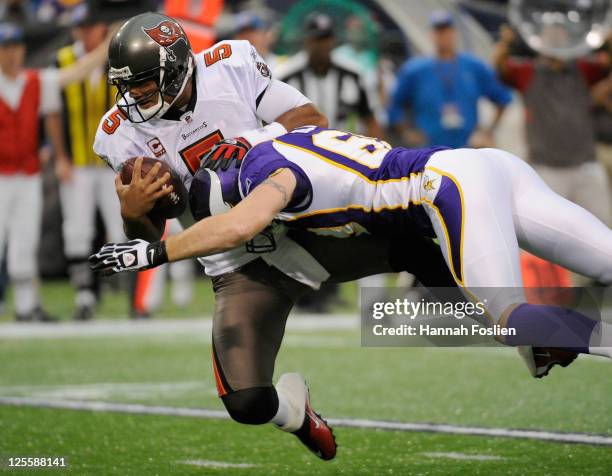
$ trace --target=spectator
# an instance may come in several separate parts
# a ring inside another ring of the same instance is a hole
[[[102,117],[114,104],[116,89],[108,84],[105,67],[101,64],[85,78],[66,87],[62,96],[66,138],[66,142],[70,145],[69,158],[56,157],[56,172],[61,183],[61,195],[65,252],[68,262],[71,282],[76,291],[74,318],[78,320],[90,319],[93,315],[97,299],[94,280],[87,258],[91,254],[92,244],[95,235],[96,209],[100,211],[104,224],[108,241],[118,242],[125,238],[119,211],[119,204],[114,185],[114,173],[93,151],[93,142],[98,125]],[[84,3],[73,10],[73,36],[76,42],[60,49],[57,54],[57,65],[61,70],[73,66],[77,60],[104,44],[108,29],[106,24]]]
[[[295,87],[308,97],[328,118],[331,127],[359,132],[365,131],[367,135],[374,137],[382,137],[382,131],[374,113],[374,107],[376,103],[375,92],[367,86],[367,82],[357,66],[333,53],[336,42],[333,21],[327,14],[314,13],[306,19],[304,50],[288,60],[278,68],[277,77]]]
[[[595,160],[595,130],[592,115],[592,105],[591,88],[607,74],[605,67],[598,62],[581,58],[575,61],[565,61],[539,54],[535,59],[517,59],[510,56],[511,48],[515,38],[514,32],[504,25],[495,51],[494,64],[503,80],[521,92],[526,109],[528,158],[538,172],[553,190],[590,211],[604,222],[609,223],[610,213],[610,189],[608,177],[603,166]]]
[[[276,39],[276,30],[260,15],[251,11],[244,11],[235,15],[234,22],[235,20],[233,39],[249,41],[252,44],[271,70],[274,71],[278,62],[277,56],[272,51],[272,47]]]
[[[27,0],[6,0],[0,3],[0,21],[7,23],[11,23],[24,24],[34,20],[35,16],[32,6]]]
[[[609,179],[612,179],[612,71],[607,78],[597,83],[592,90],[592,96],[595,107],[595,112],[594,121],[596,129],[597,151],[598,160],[606,167],[608,173]],[[609,69],[612,64],[612,33],[611,33],[605,46],[598,52],[598,60]]]
[[[8,274],[13,288],[16,317],[17,321],[48,321],[55,320],[41,308],[39,296],[36,260],[42,214],[42,192],[39,155],[39,117],[43,115],[46,133],[58,155],[64,155],[62,136],[58,74],[52,70],[27,70],[23,67],[26,53],[22,30],[14,24],[0,24],[0,142],[3,146],[0,150],[0,253],[4,254],[5,246],[8,242]]]
[[[506,106],[511,100],[511,92],[496,79],[493,69],[474,56],[457,52],[457,35],[452,14],[445,11],[437,11],[432,14],[430,20],[432,40],[435,48],[435,57],[418,57],[407,61],[400,71],[389,109],[389,126],[403,135],[405,141],[411,146],[444,145],[457,148],[466,146],[481,147],[490,147],[494,145],[493,135]],[[488,126],[479,128],[478,101],[481,97],[486,97],[496,105],[496,114],[492,123]],[[406,108],[410,109],[411,121],[402,124]]]

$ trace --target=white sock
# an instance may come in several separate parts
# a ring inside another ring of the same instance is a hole
[[[15,310],[17,314],[25,315],[31,313],[39,304],[38,285],[34,279],[24,279],[22,280],[16,280],[12,282],[13,288]]]
[[[291,411],[291,406],[286,396],[281,392],[280,393],[277,389],[277,393],[279,402],[279,406],[278,410],[276,414],[271,421],[273,423],[280,427],[285,426],[289,420],[289,416]]]
[[[308,391],[303,378],[298,373],[286,373],[281,376],[275,387],[277,392],[279,403],[279,408],[276,415],[271,421],[284,431],[294,432],[300,429],[305,417],[305,406],[308,395]]]
[[[612,358],[612,324],[605,322],[599,321],[593,329],[590,340],[589,347],[589,353],[592,354]]]
[[[96,302],[96,297],[94,292],[88,289],[83,289],[76,292],[75,298],[75,303],[77,307],[91,307],[95,306]]]

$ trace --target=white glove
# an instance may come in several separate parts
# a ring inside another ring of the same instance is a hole
[[[144,240],[137,239],[124,243],[109,243],[103,246],[98,252],[89,257],[89,262],[93,270],[101,272],[104,275],[109,275],[125,271],[134,271],[143,270],[155,267],[168,262],[166,251],[165,242],[161,241],[150,243]]]

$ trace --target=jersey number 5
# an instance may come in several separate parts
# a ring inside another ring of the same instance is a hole
[[[126,116],[121,109],[117,109],[107,116],[102,126],[103,131],[107,134],[110,135],[114,133],[120,125],[122,119],[126,119]]]
[[[224,138],[222,134],[218,129],[203,138],[179,151],[179,154],[190,172],[193,176],[200,167],[200,161],[212,148],[215,144]]]
[[[232,54],[232,50],[230,44],[225,43],[218,46],[211,51],[205,51],[204,56],[205,63],[207,67],[212,65],[220,60],[229,58]]]

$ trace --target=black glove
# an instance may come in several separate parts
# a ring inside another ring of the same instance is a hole
[[[252,147],[249,141],[242,137],[227,139],[218,142],[200,161],[200,167],[207,168],[214,171],[220,169],[226,171],[233,163],[235,167],[239,168],[242,160]]]
[[[123,243],[109,243],[103,246],[98,252],[89,257],[89,262],[93,270],[101,272],[104,275],[109,275],[125,271],[136,271],[148,269],[158,266],[168,261],[164,240],[152,243],[138,239]]]

